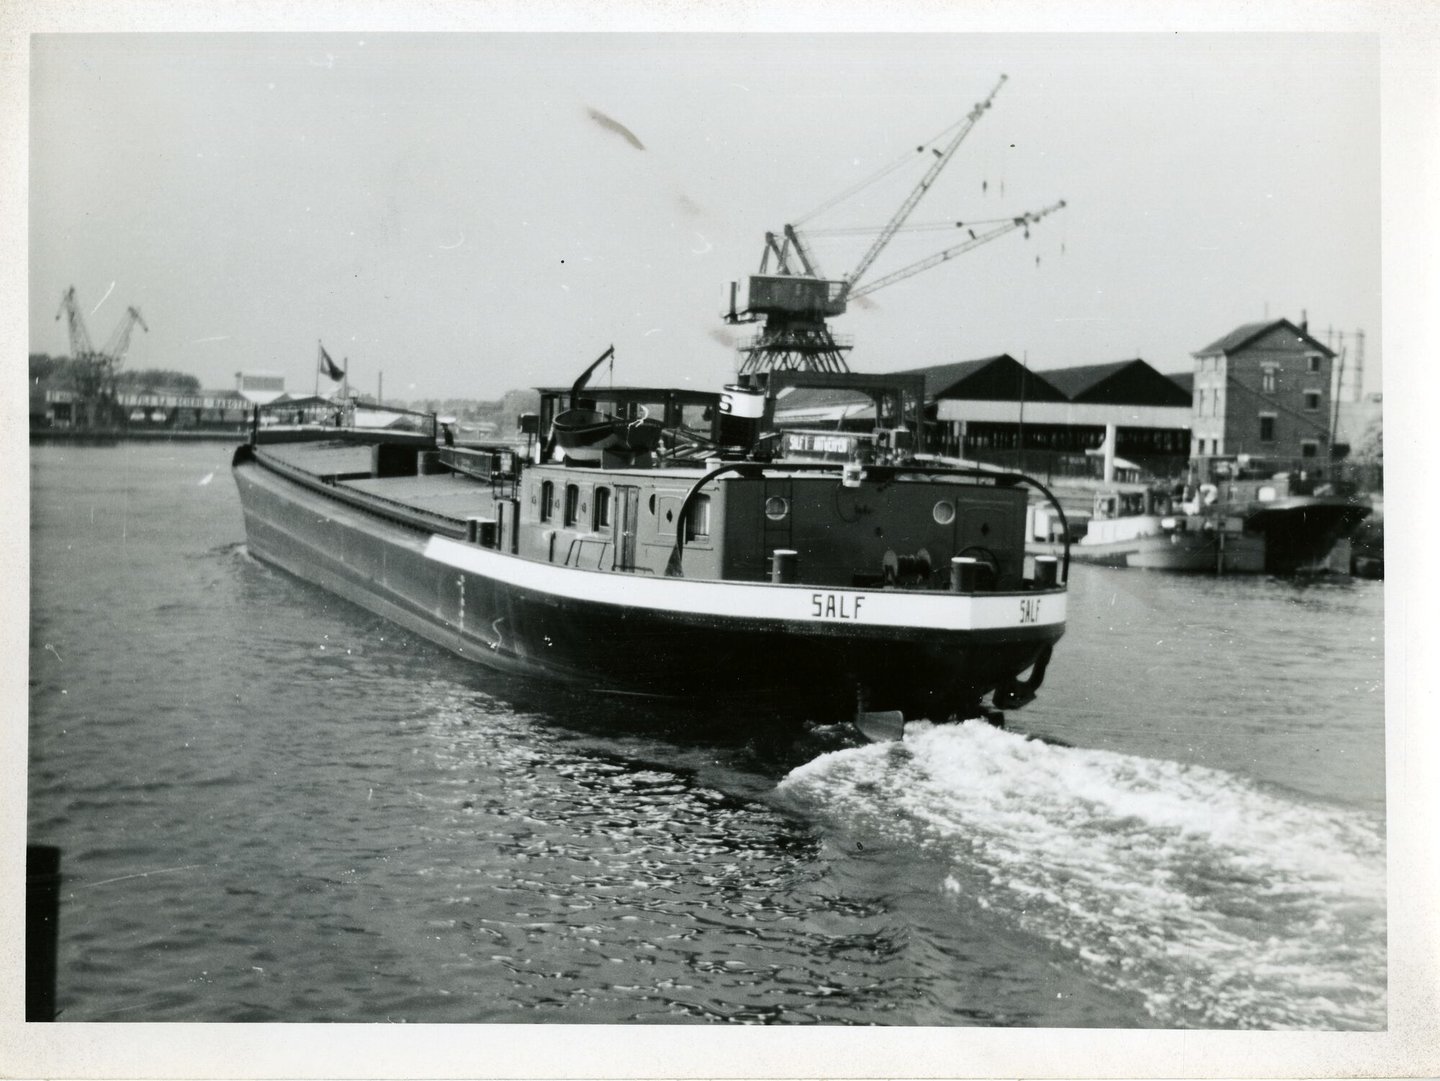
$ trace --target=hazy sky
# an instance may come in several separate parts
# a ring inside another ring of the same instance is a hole
[[[185,34],[41,35],[31,40],[30,350],[69,352],[59,301],[73,283],[98,346],[134,304],[151,327],[133,338],[127,365],[193,371],[207,387],[231,386],[237,369],[283,372],[292,391],[313,388],[317,339],[350,364],[353,385],[373,393],[383,371],[386,397],[494,397],[510,387],[564,383],[613,342],[616,382],[716,386],[734,372],[736,331],[721,322],[728,282],[758,270],[764,238],[904,154],[915,158],[887,181],[807,222],[813,228],[883,225],[924,169],[920,147],[962,117],[1005,73],[1010,80],[910,220],[917,223],[1000,218],[1067,200],[1025,239],[1017,232],[878,293],[834,324],[855,339],[852,368],[881,371],[1008,352],[1040,369],[1142,357],[1163,370],[1187,369],[1191,353],[1244,322],[1308,312],[1312,331],[1366,332],[1367,389],[1380,389],[1380,52],[1373,36],[1332,34],[634,35]],[[898,236],[868,278],[946,246],[953,233]],[[857,264],[868,237],[814,238],[822,268],[837,277]]]

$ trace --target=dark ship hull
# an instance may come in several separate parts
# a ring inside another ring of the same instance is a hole
[[[1347,497],[1291,496],[1264,503],[1253,502],[1230,512],[1244,519],[1246,533],[1264,539],[1264,570],[1271,574],[1284,575],[1324,569],[1337,543],[1351,535],[1372,510],[1367,504]]]
[[[597,488],[632,487],[636,522],[679,481],[702,490],[702,471],[578,469],[531,466],[533,488],[435,469],[425,449],[399,448],[416,466],[396,469],[397,454],[362,445],[313,443],[240,447],[234,465],[251,553],[483,665],[602,692],[832,722],[880,710],[933,719],[979,715],[984,695],[1003,708],[1029,701],[1065,624],[1065,586],[1023,579],[1015,563],[997,560],[987,587],[968,593],[950,588],[948,561],[908,588],[884,578],[882,558],[859,583],[839,580],[799,527],[789,535],[816,578],[775,582],[764,564],[735,557],[722,573],[704,573],[720,542],[690,541],[691,575],[667,573],[657,554],[638,553],[619,498],[610,532],[566,531],[539,519],[536,494],[572,476],[590,481],[588,501],[598,503]],[[839,474],[790,474],[777,465],[759,483],[787,487],[799,506],[801,488],[840,488]],[[728,493],[733,515],[743,519],[744,477],[730,494],[719,477],[712,482],[718,518]],[[980,487],[978,505],[998,514],[994,488]],[[969,490],[951,481],[937,494],[961,501]],[[707,527],[716,537],[729,528],[717,521]],[[876,526],[866,521],[864,535],[871,543]],[[557,469],[555,482],[537,477]]]

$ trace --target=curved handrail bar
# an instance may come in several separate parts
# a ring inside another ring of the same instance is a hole
[[[1070,563],[1070,551],[1071,547],[1070,530],[1067,517],[1058,499],[1040,482],[1026,475],[1021,475],[1024,483],[1031,485],[1045,497],[1058,514],[1061,522],[1063,539],[1062,581],[1068,583],[1068,574]]]

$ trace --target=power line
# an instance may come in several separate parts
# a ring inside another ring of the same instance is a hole
[[[917,147],[915,152],[905,152],[893,161],[839,194],[826,201],[810,212],[796,219],[792,224],[801,225],[887,176],[903,166],[908,162],[916,160],[914,155],[923,153],[926,148],[942,140],[963,123],[963,120],[952,124],[927,142]]]

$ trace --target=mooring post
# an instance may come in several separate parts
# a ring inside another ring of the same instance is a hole
[[[56,982],[60,877],[60,848],[46,845],[27,845],[26,885],[25,982],[26,1022],[49,1022],[55,1020]]]
[[[776,584],[793,583],[797,580],[798,572],[798,551],[789,549],[776,549],[772,551],[771,582]]]
[[[1058,559],[1054,556],[1042,556],[1035,557],[1034,578],[1034,585],[1039,588],[1050,588],[1055,586],[1058,580]]]
[[[951,558],[951,590],[958,593],[972,593],[977,591],[980,569],[980,561],[975,557],[956,556]]]

